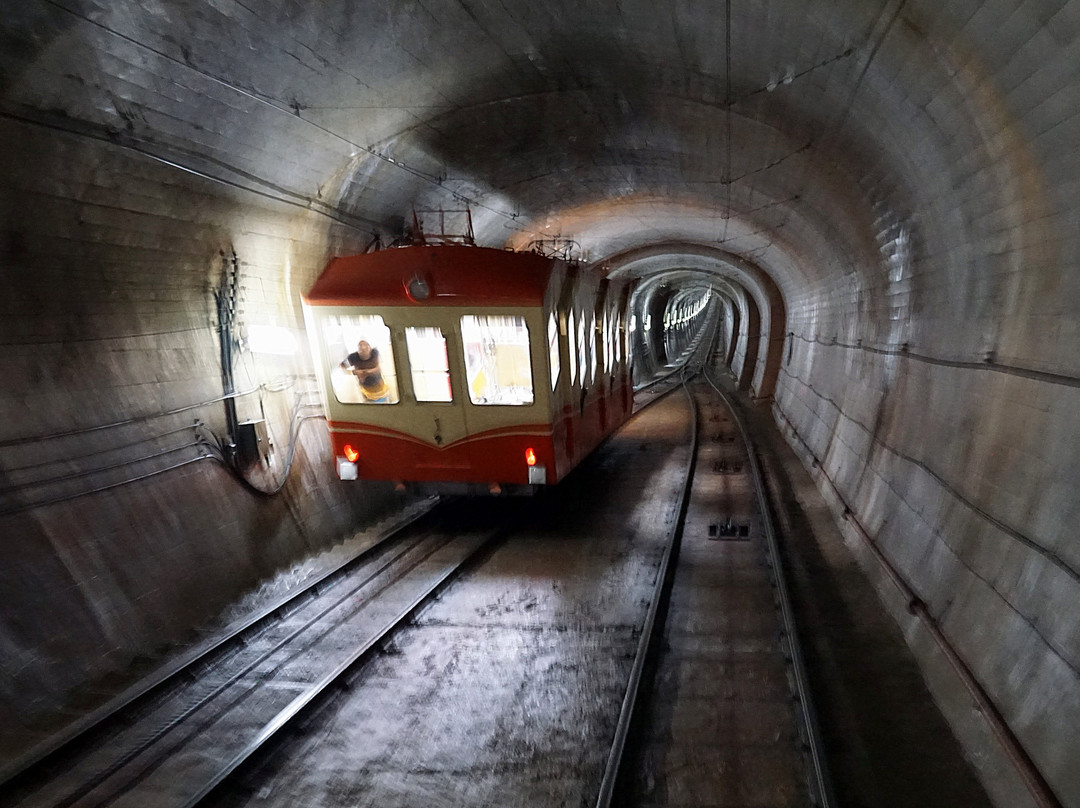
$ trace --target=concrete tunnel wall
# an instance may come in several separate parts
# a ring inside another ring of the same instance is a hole
[[[298,420],[317,413],[296,293],[312,282],[331,252],[359,249],[360,240],[350,228],[201,179],[110,143],[65,134],[5,118],[0,129],[12,160],[4,178],[4,298],[0,449],[0,667],[0,723],[26,725],[58,709],[76,688],[190,634],[190,630],[268,574],[310,552],[324,548],[385,508],[390,498],[384,486],[360,491],[336,481],[323,422]],[[264,498],[250,492],[194,443],[208,432],[191,428],[197,418],[220,436],[225,429],[214,298],[225,254],[240,258],[240,324],[278,324],[301,337],[301,354],[294,359],[246,353],[238,358],[237,390],[240,419],[267,417],[275,444],[274,465],[252,481],[267,488],[284,473],[291,423],[297,428],[294,468],[281,495]]]
[[[543,233],[571,234],[597,260],[658,243],[711,244],[753,262],[777,287],[787,312],[770,339],[790,333],[791,359],[781,350],[773,409],[779,427],[804,459],[905,632],[938,698],[1000,806],[1032,804],[925,631],[865,552],[860,526],[919,596],[1064,804],[1080,804],[1080,738],[1080,544],[1077,540],[1080,413],[1080,160],[1080,1],[733,3],[729,30],[715,3],[688,2],[659,15],[651,1],[580,7],[549,0],[518,9],[487,2],[303,7],[257,1],[238,7],[73,3],[18,3],[0,24],[0,131],[8,159],[2,171],[3,385],[0,648],[5,716],[22,721],[54,708],[79,684],[183,632],[270,569],[340,534],[387,500],[385,490],[344,488],[332,480],[325,437],[308,421],[284,496],[257,500],[208,460],[153,474],[199,453],[192,447],[134,462],[177,446],[164,433],[200,417],[221,432],[220,404],[63,439],[34,438],[162,413],[221,395],[212,297],[223,251],[237,250],[247,295],[244,317],[299,328],[295,299],[330,254],[359,249],[376,230],[391,235],[411,207],[473,200],[479,240],[495,247]],[[241,363],[242,381],[261,382],[269,418],[281,436],[310,367],[303,356]],[[91,494],[92,489],[152,473],[140,481]],[[78,477],[127,457],[131,465]]]
[[[783,297],[775,282],[763,269],[752,262],[713,246],[693,243],[661,243],[631,249],[607,258],[601,268],[609,275],[636,278],[662,278],[670,284],[705,278],[737,304],[737,314],[733,316],[731,327],[739,329],[728,341],[733,351],[728,361],[741,389],[758,399],[771,398],[775,389],[785,339],[784,330],[787,319]]]

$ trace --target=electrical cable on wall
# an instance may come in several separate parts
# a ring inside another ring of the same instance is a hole
[[[301,414],[303,408],[320,406],[303,398],[318,392],[310,389],[298,391],[290,412],[285,474],[267,490],[248,480],[238,462],[236,444],[238,399],[257,394],[260,413],[265,417],[264,393],[281,393],[295,387],[298,381],[314,377],[291,374],[236,390],[236,355],[241,350],[239,261],[234,253],[223,257],[219,286],[212,291],[217,311],[223,394],[212,399],[102,424],[0,442],[0,451],[7,450],[10,457],[4,458],[6,477],[0,491],[0,516],[46,507],[132,483],[205,459],[215,459],[254,492],[270,495],[282,490],[293,465],[300,426],[307,421],[324,417],[320,414]],[[223,403],[225,407],[226,437],[220,437],[201,419],[121,440],[101,441],[93,438],[107,431],[152,424],[156,420]],[[161,468],[116,479],[122,472],[177,453],[195,450],[198,456]],[[191,431],[191,439],[179,443],[169,438]],[[43,455],[41,443],[55,444],[54,448]],[[125,456],[142,446],[146,448],[135,456]],[[254,366],[248,366],[252,380],[256,377]]]

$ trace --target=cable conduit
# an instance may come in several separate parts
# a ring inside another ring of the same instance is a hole
[[[902,346],[897,348],[882,348],[841,342],[835,339],[825,340],[814,337],[808,337],[790,332],[788,336],[797,338],[806,343],[861,351],[877,355],[907,358],[927,364],[948,368],[992,371],[1045,383],[1076,388],[1080,388],[1080,377],[1001,363],[988,359],[984,361],[958,360],[937,357],[912,352]]]
[[[931,477],[951,496],[975,514],[992,525],[1004,534],[1042,556],[1080,584],[1080,571],[1069,564],[1056,553],[988,512],[967,498],[947,480],[923,461],[908,455],[884,442],[862,423],[846,414],[836,401],[819,391],[811,384],[782,367],[783,374],[798,383],[834,408],[840,416],[861,428],[870,436],[872,442],[899,458],[923,471]],[[777,410],[787,423],[791,423],[785,414],[777,408]],[[816,458],[816,454],[811,450],[808,444],[805,444],[809,453]]]

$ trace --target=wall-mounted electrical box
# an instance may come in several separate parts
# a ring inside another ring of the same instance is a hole
[[[239,423],[237,438],[237,456],[241,466],[246,467],[258,462],[268,463],[272,447],[269,438],[266,420],[252,420]]]

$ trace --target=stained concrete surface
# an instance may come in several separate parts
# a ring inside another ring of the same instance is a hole
[[[781,548],[837,795],[843,805],[852,808],[974,808],[993,804],[979,779],[994,781],[999,793],[1012,794],[1014,806],[1028,805],[1028,794],[1016,785],[1011,767],[999,758],[967,755],[936,702],[937,693],[929,686],[899,627],[887,612],[798,457],[784,441],[770,415],[768,402],[751,403],[744,397],[739,400],[752,428],[768,482],[770,500],[782,538]],[[978,720],[968,700],[969,720]]]
[[[420,616],[415,627],[408,630],[308,727],[306,733],[248,779],[247,794],[225,798],[222,804],[340,806],[538,806],[589,805],[595,800],[636,645],[636,629],[643,621],[662,550],[675,514],[689,445],[685,402],[675,395],[636,418],[576,472],[575,484],[560,486],[536,501],[522,504],[532,518],[475,570],[464,576]]]
[[[0,172],[1,374],[0,475],[4,487],[0,565],[0,719],[28,723],[59,709],[74,690],[185,632],[261,577],[350,531],[385,491],[334,482],[325,442],[305,430],[295,482],[275,501],[258,500],[203,461],[169,471],[171,460],[196,458],[171,437],[197,417],[222,432],[221,379],[212,298],[222,256],[237,252],[242,278],[241,325],[278,324],[303,340],[298,295],[331,256],[400,235],[414,208],[473,206],[478,242],[497,248],[560,232],[606,266],[640,247],[656,251],[648,271],[704,274],[722,297],[734,364],[757,362],[750,389],[776,378],[774,414],[826,493],[831,485],[910,580],[1064,803],[1080,803],[1080,648],[1076,604],[1079,600],[1080,271],[1078,127],[1080,0],[828,0],[722,3],[706,0],[600,2],[459,0],[311,4],[29,0],[7,4],[0,26],[0,136],[7,159]],[[293,398],[312,366],[303,351],[290,358],[243,354],[241,383],[268,389],[241,402],[244,418],[265,407],[282,451]],[[940,683],[937,691],[974,757],[994,754],[966,722],[967,696]],[[946,681],[932,647],[916,632],[909,636],[926,676]],[[1024,803],[1006,786],[994,798],[1004,808]],[[895,620],[907,626],[902,604],[890,604]]]
[[[771,571],[766,561],[767,548],[747,455],[729,410],[711,388],[701,378],[690,386],[698,402],[700,444],[694,480],[665,619],[635,727],[616,804],[624,806],[756,808],[801,808],[810,804],[809,781],[810,764],[802,742]],[[723,538],[718,527],[730,523],[747,526],[747,537]]]

